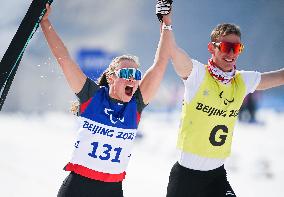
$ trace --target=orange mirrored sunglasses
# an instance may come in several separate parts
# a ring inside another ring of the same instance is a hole
[[[212,42],[213,45],[218,48],[221,52],[226,53],[230,53],[231,50],[233,50],[234,54],[239,54],[243,51],[244,47],[245,46],[241,43],[237,43],[225,42]]]

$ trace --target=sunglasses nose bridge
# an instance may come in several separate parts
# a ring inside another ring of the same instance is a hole
[[[227,46],[222,49],[224,50],[221,50],[222,52],[228,54],[229,55],[236,54],[239,52],[237,51],[236,50],[234,46]]]
[[[234,47],[231,47],[229,50],[228,54],[232,54],[230,53],[235,54],[238,52],[236,52]]]
[[[120,69],[118,72],[118,76],[121,78],[128,80],[132,80],[132,81],[136,80],[140,80],[141,78],[141,72],[137,69],[131,68],[127,68],[129,69]]]

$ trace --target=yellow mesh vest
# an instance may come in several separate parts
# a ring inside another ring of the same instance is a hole
[[[192,101],[188,103],[184,101],[182,109],[182,115],[178,138],[177,147],[185,152],[196,154],[203,157],[214,158],[225,158],[230,155],[233,132],[238,113],[245,95],[245,84],[239,72],[237,73],[231,83],[227,85],[223,84],[216,80],[211,76],[206,67],[206,73],[203,81]]]

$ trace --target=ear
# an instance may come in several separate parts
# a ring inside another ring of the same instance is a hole
[[[212,56],[215,52],[215,48],[214,45],[210,42],[208,44],[208,50],[210,54],[211,52]]]
[[[113,84],[114,82],[113,75],[111,74],[112,75],[106,74],[106,78],[109,85]]]

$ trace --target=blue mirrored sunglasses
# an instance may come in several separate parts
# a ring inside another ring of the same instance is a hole
[[[133,79],[137,80],[141,80],[142,76],[142,75],[141,71],[135,68],[124,68],[120,69],[116,71],[116,75],[120,78],[122,78],[128,80],[132,77],[133,77]]]

